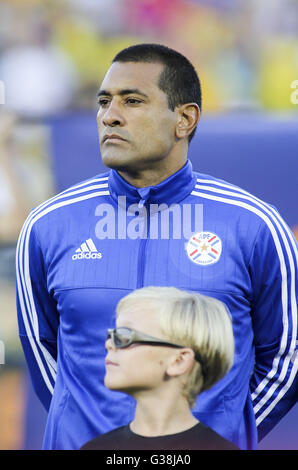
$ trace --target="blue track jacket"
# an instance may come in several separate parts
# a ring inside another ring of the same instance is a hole
[[[215,297],[224,302],[231,312],[236,345],[234,365],[227,375],[213,387],[200,395],[193,411],[197,418],[242,449],[257,449],[257,440],[267,434],[297,400],[297,362],[295,352],[297,337],[297,244],[292,234],[276,209],[236,186],[203,174],[193,172],[191,162],[187,161],[183,168],[156,186],[138,189],[127,183],[116,171],[112,170],[76,185],[52,198],[31,211],[20,234],[16,257],[17,305],[20,337],[36,393],[49,411],[43,449],[77,449],[96,436],[133,420],[135,401],[123,393],[107,390],[103,384],[106,330],[115,325],[115,307],[120,298],[137,288],[150,285],[171,286]]]

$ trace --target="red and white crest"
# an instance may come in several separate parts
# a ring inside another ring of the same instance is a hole
[[[220,238],[215,234],[211,232],[199,232],[191,237],[187,243],[186,248],[187,254],[190,260],[196,264],[201,265],[208,265],[216,263],[219,259],[221,255],[222,249],[222,243]]]

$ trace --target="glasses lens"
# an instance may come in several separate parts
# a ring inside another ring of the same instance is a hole
[[[131,343],[132,334],[131,330],[130,330],[126,328],[119,328],[115,330],[114,337],[114,341],[115,347],[120,348],[124,348],[130,345]]]

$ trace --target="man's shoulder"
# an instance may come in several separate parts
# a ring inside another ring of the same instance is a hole
[[[257,197],[245,189],[238,185],[229,181],[208,174],[196,172],[195,171],[193,172],[197,179],[197,186],[199,186],[203,188],[208,186],[209,184],[213,189],[213,187],[217,188],[221,188],[223,190],[233,190],[237,192],[249,195],[253,197]]]
[[[279,216],[277,209],[270,203],[264,200],[245,189],[235,184],[219,178],[206,174],[195,172],[194,173],[197,179],[192,195],[202,198],[203,201],[212,201],[221,205],[238,210],[243,214],[253,214],[257,219],[262,220],[266,224],[268,217],[274,217]]]
[[[61,198],[66,198],[70,196],[74,196],[82,193],[92,191],[98,189],[108,188],[108,183],[109,171],[106,172],[102,173],[89,178],[78,182],[59,192],[52,197],[40,204],[37,208],[49,202],[57,200]]]
[[[109,195],[108,182],[109,171],[105,172],[79,182],[56,194],[41,203],[32,209],[29,216],[46,215],[50,213],[54,210],[62,207],[71,206],[76,203],[101,195]]]
[[[77,214],[83,215],[88,212],[88,208],[97,197],[109,197],[108,178],[110,172],[106,172],[87,179],[75,184],[60,192],[31,209],[23,225],[22,232],[30,234],[32,230],[37,232],[41,231],[47,233],[51,227],[55,228],[63,222],[68,223],[70,216],[77,217]],[[88,206],[86,212],[86,205]]]

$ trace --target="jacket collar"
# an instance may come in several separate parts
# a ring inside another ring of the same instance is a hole
[[[184,198],[188,196],[193,189],[196,183],[196,177],[193,172],[191,163],[188,159],[183,167],[175,173],[157,185],[143,188],[136,188],[123,179],[116,170],[110,170],[108,181],[110,193],[116,203],[118,200],[118,196],[126,196],[126,201],[128,205],[136,203],[140,206],[147,204],[157,204],[166,203],[168,206],[172,204],[181,202]]]

